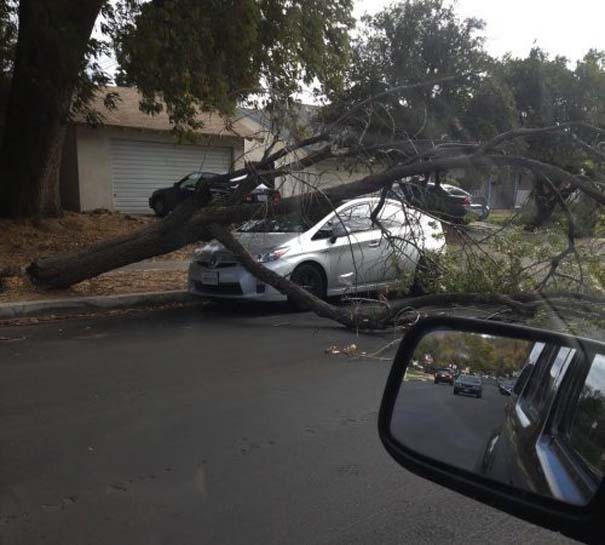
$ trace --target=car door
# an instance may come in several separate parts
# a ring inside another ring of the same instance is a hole
[[[371,282],[379,284],[403,279],[405,275],[409,275],[414,273],[418,259],[418,248],[423,247],[423,242],[419,234],[423,231],[419,221],[419,215],[403,208],[402,203],[392,202],[387,202],[383,207],[377,217],[379,226],[374,226],[379,229],[373,233],[372,240],[380,239],[378,246],[378,255],[368,272],[368,276]]]
[[[377,275],[381,253],[381,245],[384,241],[380,229],[372,225],[370,201],[354,204],[338,212],[328,223],[337,236],[329,251],[330,259],[330,276],[338,288],[355,291],[372,284]]]
[[[178,182],[174,196],[175,201],[174,204],[175,205],[185,200],[191,196],[196,189],[199,180],[201,175],[200,173],[191,173],[179,182]]]

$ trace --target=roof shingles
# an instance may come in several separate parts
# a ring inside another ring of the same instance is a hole
[[[109,126],[134,128],[158,131],[169,131],[175,128],[164,108],[159,114],[149,115],[141,111],[139,107],[141,96],[136,88],[120,87],[107,87],[98,92],[90,105],[91,109],[101,114],[103,124]],[[244,138],[255,138],[257,128],[244,119],[229,120],[216,113],[200,113],[197,119],[204,124],[198,131],[202,134],[218,136],[238,136]],[[116,109],[108,109],[104,104],[105,95],[109,92],[116,92],[120,98],[116,100]],[[86,123],[85,115],[77,115],[74,120],[77,123]]]

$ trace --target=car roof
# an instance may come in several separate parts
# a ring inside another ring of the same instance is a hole
[[[187,177],[192,175],[205,176],[205,177],[210,176],[218,176],[219,174],[214,172],[206,171],[192,171],[187,174],[183,177]]]
[[[351,205],[367,203],[372,204],[378,204],[380,201],[380,197],[371,196],[369,197],[364,197],[347,200],[343,201],[343,203],[336,208],[335,211],[339,211]],[[385,199],[385,204],[389,204],[398,206],[408,208],[399,201],[394,199]]]

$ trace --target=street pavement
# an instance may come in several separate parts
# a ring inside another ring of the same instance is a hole
[[[463,469],[474,471],[493,433],[499,429],[504,422],[506,398],[499,393],[496,382],[491,380],[484,380],[482,398],[460,395],[453,396],[453,387],[444,383],[436,385],[431,382],[407,382],[403,384],[396,402],[391,429],[395,438],[403,444],[423,454]]]
[[[358,337],[312,315],[285,312],[284,307],[253,307],[235,304],[224,308],[182,309],[109,318],[58,322],[0,331],[0,544],[218,545],[439,544],[494,545],[524,543],[558,545],[573,542],[513,518],[419,478],[396,465],[381,447],[376,430],[377,409],[390,365],[387,361],[325,354],[326,347],[355,345],[369,354],[392,341],[392,337]]]

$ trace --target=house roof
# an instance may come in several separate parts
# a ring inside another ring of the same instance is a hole
[[[158,131],[169,131],[174,128],[165,109],[158,114],[149,115],[141,111],[139,107],[141,96],[136,88],[124,87],[107,87],[97,92],[89,107],[102,115],[102,123],[107,126],[134,128]],[[244,118],[230,120],[216,113],[205,113],[199,113],[198,120],[204,124],[198,131],[202,134],[221,136],[237,136],[245,138],[257,138],[258,127],[254,120]],[[110,92],[118,93],[119,98],[116,102],[116,108],[112,110],[107,108],[104,103],[105,95]],[[73,120],[77,123],[86,123],[85,115],[79,113]]]

